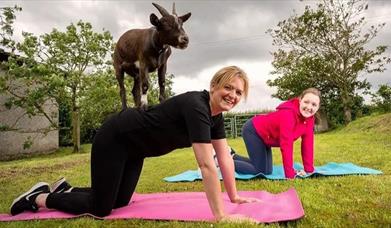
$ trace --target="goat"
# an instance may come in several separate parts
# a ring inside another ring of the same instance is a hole
[[[124,84],[124,73],[126,73],[134,78],[132,93],[136,107],[145,109],[148,103],[147,98],[147,91],[149,87],[149,73],[158,70],[159,96],[159,101],[162,102],[165,98],[165,78],[167,67],[167,60],[172,52],[170,46],[175,48],[184,49],[188,46],[189,39],[181,25],[191,17],[191,12],[178,17],[175,8],[175,3],[173,3],[173,10],[171,15],[162,7],[155,3],[152,3],[158,10],[162,16],[160,20],[153,12],[150,16],[150,21],[153,27],[146,29],[133,29],[126,32],[120,37],[115,47],[113,58],[113,63],[117,80],[119,84],[122,109],[126,109],[126,94]]]

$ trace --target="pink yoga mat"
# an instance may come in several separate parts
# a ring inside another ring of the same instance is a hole
[[[125,207],[113,210],[111,214],[103,219],[128,219],[135,218],[139,219],[160,220],[197,221],[212,221],[213,217],[208,204],[205,193],[201,192],[175,192],[172,193],[134,194],[131,203]],[[241,214],[253,218],[261,223],[266,223],[299,219],[304,216],[304,211],[300,200],[294,188],[292,188],[287,191],[278,194],[274,194],[264,191],[242,191],[238,193],[242,196],[259,198],[262,202],[242,204],[234,204],[230,202],[226,193],[223,195],[226,212],[230,214]],[[45,209],[40,209],[37,213],[25,212],[15,216],[7,214],[0,214],[0,221],[13,221],[43,219],[62,219],[80,217],[58,211]]]

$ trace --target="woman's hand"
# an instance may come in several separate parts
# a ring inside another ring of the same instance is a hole
[[[238,195],[236,195],[232,200],[231,198],[231,202],[234,203],[240,204],[245,203],[250,203],[259,202],[263,202],[260,200],[255,198],[241,197]]]

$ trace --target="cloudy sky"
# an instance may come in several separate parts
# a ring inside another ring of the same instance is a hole
[[[167,72],[175,75],[174,84],[174,92],[178,94],[190,90],[200,90],[208,88],[209,81],[213,74],[223,66],[232,65],[237,65],[248,73],[250,80],[250,91],[249,98],[236,107],[234,111],[269,109],[273,108],[281,101],[271,98],[274,89],[267,86],[266,81],[274,77],[269,73],[273,69],[271,65],[272,59],[271,53],[274,49],[270,35],[264,33],[267,29],[276,27],[278,22],[288,18],[295,11],[301,13],[306,5],[317,3],[313,1],[279,0],[226,1],[186,0],[175,0],[178,16],[191,11],[192,17],[183,25],[190,39],[189,47],[184,50],[174,50],[169,60]],[[36,35],[48,33],[54,28],[64,31],[66,26],[81,20],[91,23],[96,31],[100,32],[104,29],[110,31],[116,41],[126,31],[133,28],[150,28],[149,15],[154,13],[160,16],[157,10],[152,6],[151,1],[134,1],[130,0],[112,1],[97,0],[93,1],[49,0],[3,1],[0,1],[0,7],[18,5],[23,8],[22,12],[18,12],[15,24],[15,38],[21,37],[21,31],[31,32]],[[375,39],[371,42],[370,46],[385,45],[391,46],[391,1],[383,0],[371,0],[369,4],[369,9],[366,14],[368,24],[375,24],[379,22],[386,22],[386,26]],[[374,75],[368,75],[368,79],[376,90],[379,84],[391,83],[391,69],[383,73]],[[172,1],[154,1],[171,12]],[[389,56],[391,51],[387,50]]]

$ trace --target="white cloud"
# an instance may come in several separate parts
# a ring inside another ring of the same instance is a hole
[[[124,31],[124,32],[133,28],[143,28],[147,27],[143,22],[143,21],[138,18],[134,18],[130,19],[119,19],[118,22],[117,21],[120,31]]]
[[[248,73],[250,80],[250,93],[247,101],[239,104],[233,111],[242,111],[258,109],[273,109],[280,101],[270,97],[274,90],[266,85],[267,79],[273,79],[270,74],[272,57],[270,53],[273,49],[271,36],[263,33],[269,28],[274,28],[279,21],[286,19],[295,11],[299,13],[303,10],[305,5],[315,5],[315,1],[223,1],[197,1],[177,0],[177,12],[181,14],[192,11],[192,17],[185,23],[184,27],[190,38],[190,46],[185,50],[179,50],[173,49],[173,53],[169,60],[167,72],[175,74],[173,89],[177,94],[186,91],[208,89],[209,81],[215,72],[223,66],[232,65],[238,65]],[[148,1],[89,1],[85,0],[73,1],[66,0],[46,1],[39,0],[19,1],[6,1],[2,0],[0,5],[7,6],[19,5],[23,7],[23,11],[17,13],[15,24],[15,37],[20,40],[22,30],[38,35],[49,32],[54,28],[64,31],[69,24],[81,20],[91,23],[94,29],[99,32],[104,28],[110,31],[116,41],[126,31],[133,28],[143,28],[150,27],[149,17],[150,13],[160,14]],[[389,1],[369,1],[369,9],[365,15],[368,20],[368,25],[386,21],[387,24],[375,39],[371,41],[370,47],[381,45],[391,45],[390,40],[391,33],[390,22],[391,5]],[[366,77],[374,86],[373,91],[377,90],[378,84],[391,83],[390,70]],[[164,7],[171,9],[172,2],[158,2]],[[391,64],[385,67],[390,68]]]

